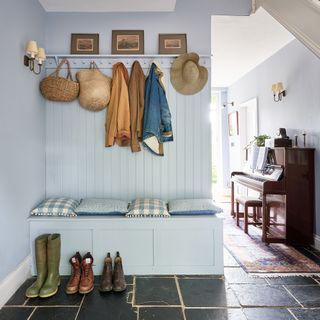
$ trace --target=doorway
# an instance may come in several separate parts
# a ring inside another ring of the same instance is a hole
[[[229,161],[229,141],[227,120],[228,114],[228,110],[223,106],[227,100],[227,90],[213,89],[211,97],[211,107],[210,112],[212,143],[212,196],[215,201],[220,202],[228,202],[230,195],[230,185],[229,180],[230,176]]]
[[[254,98],[240,104],[235,110],[229,110],[229,120],[231,119],[230,115],[235,115],[238,128],[235,135],[230,135],[229,140],[230,164],[230,171],[242,171],[244,167],[247,160],[247,147],[254,139],[258,134],[258,98]]]

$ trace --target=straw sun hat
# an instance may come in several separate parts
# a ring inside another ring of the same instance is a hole
[[[187,53],[179,56],[173,63],[171,68],[170,75],[171,82],[174,88],[180,93],[186,95],[191,95],[195,94],[203,89],[207,82],[208,78],[208,71],[206,68],[199,65],[199,58],[198,54],[194,53]]]

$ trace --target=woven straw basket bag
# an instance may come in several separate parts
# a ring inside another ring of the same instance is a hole
[[[110,98],[111,84],[111,78],[105,75],[100,71],[95,62],[91,62],[89,70],[82,70],[77,72],[76,77],[80,85],[79,102],[82,107],[90,111],[96,112],[105,109],[109,103]]]
[[[42,95],[47,99],[52,101],[69,102],[74,100],[78,97],[79,93],[79,83],[73,80],[70,65],[68,60],[64,58],[60,63],[55,71],[51,74],[42,80],[40,84],[40,90]],[[60,77],[59,74],[60,70],[64,64],[67,64],[67,74],[66,78]]]

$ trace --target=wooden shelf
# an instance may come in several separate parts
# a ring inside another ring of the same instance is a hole
[[[71,59],[91,60],[110,59],[150,59],[154,58],[158,59],[162,59],[166,58],[171,59],[178,57],[180,55],[174,54],[176,55],[168,54],[145,54],[129,55],[107,54],[90,55],[74,54],[57,54],[53,53],[55,54],[47,54],[47,60],[49,60],[54,59],[56,64],[58,64],[59,60],[64,58]],[[201,58],[210,58],[213,56],[210,54],[199,54],[200,59]]]
[[[104,69],[112,69],[113,64],[120,61],[124,63],[127,68],[130,68],[134,60],[138,60],[144,68],[148,68],[150,64],[153,60],[157,60],[163,68],[170,68],[174,60],[178,55],[151,54],[137,55],[114,55],[110,54],[90,55],[68,54],[48,54],[46,63],[45,68],[49,70],[51,69],[55,69],[61,60],[62,59],[68,59],[70,63],[72,69],[80,69],[89,68],[91,62],[95,61],[99,68]],[[211,54],[200,54],[201,63],[205,66],[210,66],[211,62]],[[62,66],[64,70],[67,66]]]
[[[129,57],[138,58],[147,58],[158,57],[162,58],[166,57],[170,58],[171,57],[177,57],[180,55],[174,54],[139,54],[135,55],[135,54],[131,55],[125,54],[127,55],[109,54],[99,54],[95,55],[79,54],[47,54],[47,58],[53,58],[57,57],[62,58],[98,58],[124,58],[122,57],[131,58]],[[200,57],[206,57],[208,58],[212,56],[211,54],[199,54]]]

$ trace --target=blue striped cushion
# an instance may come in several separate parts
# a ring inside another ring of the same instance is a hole
[[[180,200],[173,200],[169,201],[169,211],[171,215],[213,215],[217,213],[221,213],[222,209],[214,204],[213,200],[211,199],[184,199]]]
[[[92,198],[87,199],[83,199],[80,204],[75,210],[78,216],[92,216],[96,215],[99,216],[124,216],[128,211],[128,203],[124,201],[120,200]]]

